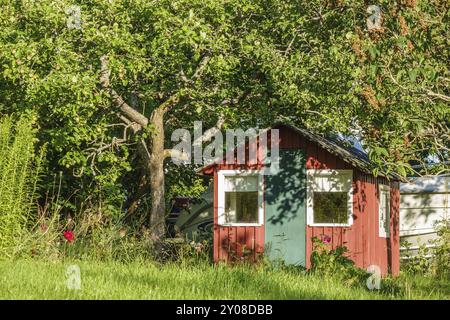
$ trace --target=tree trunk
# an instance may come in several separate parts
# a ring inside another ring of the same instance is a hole
[[[158,240],[164,237],[166,229],[165,224],[165,188],[164,165],[164,118],[165,110],[162,108],[157,108],[151,115],[150,122],[154,127],[154,131],[148,141],[148,148],[150,155],[148,170],[148,174],[150,178],[151,206],[150,218],[151,236],[153,240]]]
[[[110,85],[110,71],[108,65],[108,57],[105,55],[100,58],[101,65],[100,80],[101,85],[110,95],[114,104],[118,107],[122,114],[119,115],[122,121],[131,127],[134,133],[146,127],[150,123],[154,131],[143,145],[145,150],[141,150],[147,163],[146,168],[150,182],[151,207],[150,218],[151,237],[155,240],[158,240],[165,236],[165,190],[164,167],[165,152],[164,147],[164,115],[172,106],[178,102],[182,92],[180,91],[171,96],[152,112],[150,119],[149,119],[129,105],[126,102]],[[209,60],[209,56],[200,65],[198,70],[194,76],[196,79],[200,75],[202,70]]]

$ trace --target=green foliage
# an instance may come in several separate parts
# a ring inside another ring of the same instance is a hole
[[[130,232],[133,236],[117,239],[125,211],[135,202],[144,216],[148,211],[148,179],[138,152],[140,140],[157,133],[151,126],[131,137],[130,127],[118,119],[117,112],[100,83],[100,57],[108,56],[112,86],[133,108],[147,116],[173,93],[180,93],[181,98],[165,117],[166,147],[170,144],[170,134],[178,128],[192,129],[194,120],[204,120],[204,129],[216,123],[219,114],[225,114],[225,127],[266,127],[279,118],[325,132],[357,133],[380,171],[395,171],[403,175],[412,171],[411,164],[421,163],[430,156],[443,160],[448,159],[449,123],[447,19],[449,6],[443,1],[402,2],[379,1],[383,17],[382,30],[368,31],[366,25],[366,1],[331,1],[315,0],[300,4],[296,1],[254,0],[250,1],[184,0],[169,1],[87,0],[76,1],[81,10],[81,28],[69,28],[67,9],[75,3],[68,0],[15,1],[3,0],[0,4],[4,19],[0,20],[0,114],[35,115],[37,141],[30,135],[36,130],[23,130],[23,139],[10,138],[11,124],[4,123],[0,134],[1,212],[1,246],[11,246],[23,234],[30,208],[36,173],[27,174],[34,147],[47,143],[46,166],[43,187],[51,193],[59,172],[58,197],[49,199],[50,213],[43,215],[55,226],[45,234],[33,233],[32,237],[38,254],[63,255],[61,233],[73,221],[82,221],[72,227],[78,240],[66,248],[70,254],[78,254],[74,248],[81,244],[101,257],[122,256],[133,247],[147,248],[147,243],[138,244],[145,233],[140,227]],[[175,167],[170,163],[165,163],[169,198],[175,195],[196,196],[204,190],[202,180],[194,175],[192,168]],[[317,254],[317,265],[340,264],[345,252],[340,249],[332,254]],[[439,173],[448,170],[442,163],[429,169]],[[196,72],[205,58],[209,59],[199,78]],[[225,103],[240,98],[239,103]]]
[[[210,244],[207,240],[199,241],[192,241],[176,238],[174,239],[166,239],[163,243],[159,244],[158,253],[154,257],[158,262],[166,264],[169,263],[176,263],[184,266],[188,265],[197,266],[204,264],[211,264],[211,258],[209,253],[211,249]]]
[[[428,247],[426,243],[419,243],[418,247],[417,252],[413,252],[411,248],[411,243],[406,241],[402,241],[402,246],[406,249],[403,256],[403,260],[401,266],[403,271],[413,274],[419,274],[423,275],[429,273],[432,262],[431,255],[431,248]]]
[[[421,242],[416,253],[410,248],[411,244],[407,242],[403,242],[402,245],[406,248],[402,265],[402,271],[408,274],[418,274],[424,276],[428,276],[442,278],[448,278],[450,275],[450,227],[448,218],[440,221],[437,221],[435,226],[438,238],[429,241],[428,245]]]
[[[174,197],[179,196],[197,198],[206,191],[208,182],[205,183],[204,178],[198,176],[194,170],[191,166],[171,166],[170,169],[166,175],[166,180],[168,187],[167,198],[171,199]]]
[[[436,172],[449,170],[443,163],[448,157],[449,126],[448,89],[448,59],[449,55],[447,42],[448,26],[448,4],[443,1],[404,1],[398,2],[382,1],[376,4],[381,7],[383,20],[382,29],[368,32],[357,27],[349,36],[357,61],[355,68],[356,91],[363,102],[360,111],[361,117],[358,123],[362,126],[366,144],[372,149],[371,159],[384,164],[385,170],[394,170],[403,175],[412,172],[410,164],[423,163],[426,156],[433,155],[442,163],[431,170]],[[427,137],[435,136],[435,142],[430,141]]]
[[[311,267],[310,271],[316,274],[326,277],[338,277],[348,284],[354,284],[359,285],[364,284],[369,275],[366,271],[355,267],[354,262],[346,256],[348,249],[344,246],[339,246],[333,249],[324,240],[317,237],[312,237],[313,247],[313,251],[311,254]]]
[[[447,218],[447,220],[438,221],[436,225],[437,232],[438,238],[432,242],[435,246],[433,251],[434,257],[434,264],[435,274],[440,277],[445,278],[445,277],[450,278],[450,222]]]
[[[216,122],[218,114],[224,113],[227,127],[267,126],[279,118],[308,126],[316,130],[349,133],[355,128],[381,171],[396,171],[404,175],[411,170],[410,163],[420,163],[430,154],[442,160],[448,158],[448,48],[446,44],[448,8],[443,1],[400,2],[382,0],[383,30],[369,32],[366,27],[367,5],[365,1],[309,1],[300,5],[297,1],[244,1],[190,0],[162,1],[88,0],[76,1],[81,10],[81,28],[69,28],[67,9],[75,3],[67,0],[16,1],[5,0],[1,2],[3,18],[0,23],[0,112],[22,114],[34,109],[38,117],[40,142],[48,142],[48,178],[45,182],[50,189],[54,172],[63,171],[62,193],[71,200],[65,202],[66,212],[70,212],[89,196],[105,199],[113,191],[111,205],[117,215],[124,201],[134,196],[142,164],[136,158],[137,141],[141,138],[154,133],[150,128],[124,143],[124,126],[117,118],[117,112],[99,85],[101,55],[108,55],[111,69],[111,85],[137,110],[147,116],[171,94],[182,91],[183,97],[168,115],[165,122],[167,134],[180,127],[192,128],[193,120],[203,120],[205,128]],[[170,188],[184,193],[197,192],[199,185],[183,182],[179,187],[174,179]],[[204,57],[210,58],[200,78],[188,82]],[[237,106],[224,107],[222,101],[243,97]],[[448,169],[440,165],[432,168],[435,172]]]
[[[27,233],[28,229],[33,222],[33,210],[35,210],[36,193],[39,186],[40,175],[44,153],[44,148],[35,156],[36,133],[35,122],[36,118],[32,116],[23,116],[19,118],[10,116],[5,116],[0,119],[0,255],[13,256],[16,245],[20,244]]]
[[[49,204],[42,208],[35,226],[22,240],[21,244],[16,247],[16,256],[25,257],[41,258],[56,261],[60,260],[75,259],[102,261],[118,261],[125,262],[149,260],[154,258],[154,247],[147,234],[145,229],[134,229],[121,223],[119,219],[104,217],[101,210],[89,208],[72,218],[65,219],[61,217],[61,206]],[[64,237],[64,231],[71,231],[74,236],[74,241],[70,242]]]

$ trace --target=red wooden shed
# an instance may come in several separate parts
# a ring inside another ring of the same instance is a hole
[[[391,273],[395,275],[399,273],[399,181],[396,175],[373,176],[371,163],[365,153],[343,143],[337,139],[324,137],[304,129],[285,124],[279,124],[273,127],[278,130],[279,154],[279,169],[273,175],[261,175],[261,141],[259,137],[246,144],[247,150],[255,147],[258,151],[258,160],[256,164],[246,161],[243,165],[233,162],[214,163],[202,169],[202,173],[213,175],[214,179],[214,261],[230,261],[244,257],[256,261],[262,253],[273,259],[282,259],[288,264],[296,264],[310,268],[310,256],[313,248],[312,237],[325,238],[331,247],[347,246],[350,257],[358,267],[366,268],[372,265],[378,266],[383,274]],[[268,141],[272,139],[269,129]]]

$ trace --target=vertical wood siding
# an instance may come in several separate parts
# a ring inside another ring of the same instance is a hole
[[[353,225],[349,227],[313,227],[307,225],[306,236],[306,267],[310,267],[310,256],[313,249],[311,238],[326,235],[331,237],[332,247],[345,246],[349,249],[349,256],[358,267],[366,268],[370,265],[378,265],[384,275],[391,271],[395,276],[399,270],[399,184],[395,182],[390,182],[383,178],[376,178],[360,171],[336,156],[323,149],[315,143],[311,142],[287,127],[280,127],[280,149],[302,149],[306,155],[306,169],[353,169]],[[225,164],[215,166],[214,175],[214,261],[229,261],[247,259],[256,261],[260,254],[264,252],[264,226],[258,227],[224,227],[218,225],[217,208],[217,170],[234,169],[249,169],[248,165]],[[391,213],[390,238],[379,237],[378,222],[378,188],[380,184],[391,185]]]
[[[214,249],[213,256],[215,262],[223,261],[228,262],[247,260],[252,262],[257,261],[259,257],[264,251],[264,225],[260,226],[220,226],[218,223],[218,185],[217,170],[260,169],[261,157],[262,153],[256,140],[256,145],[251,147],[257,149],[257,164],[249,166],[248,157],[249,145],[246,146],[246,164],[229,164],[224,161],[224,164],[217,165],[214,169],[214,225],[213,229],[214,235]],[[235,163],[236,161],[236,155],[235,153]]]

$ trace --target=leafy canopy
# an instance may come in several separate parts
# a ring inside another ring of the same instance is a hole
[[[124,137],[124,125],[117,119],[117,111],[99,84],[101,56],[108,55],[111,72],[111,85],[137,110],[147,116],[170,95],[181,90],[184,96],[166,119],[167,142],[172,130],[181,127],[192,128],[194,120],[203,120],[206,127],[215,123],[219,114],[225,114],[227,127],[267,126],[280,118],[321,131],[357,134],[381,170],[408,173],[411,164],[422,163],[431,156],[442,164],[431,168],[436,172],[449,169],[441,162],[448,159],[449,135],[448,56],[448,4],[444,1],[378,1],[382,14],[382,29],[369,31],[366,26],[367,4],[363,1],[345,1],[205,0],[148,1],[144,0],[62,0],[18,1],[2,0],[0,27],[0,114],[38,112],[40,142],[49,141],[49,169],[64,171],[64,186],[68,193],[80,189],[90,192],[93,184],[116,194],[119,200],[135,186],[138,166],[135,159],[136,141],[141,135],[155,134],[150,127],[122,144],[117,142]],[[68,20],[73,18],[72,5],[80,6],[80,27],[68,27]],[[208,61],[200,77],[195,79],[195,73],[206,56]],[[224,101],[239,98],[239,103],[225,106]]]

